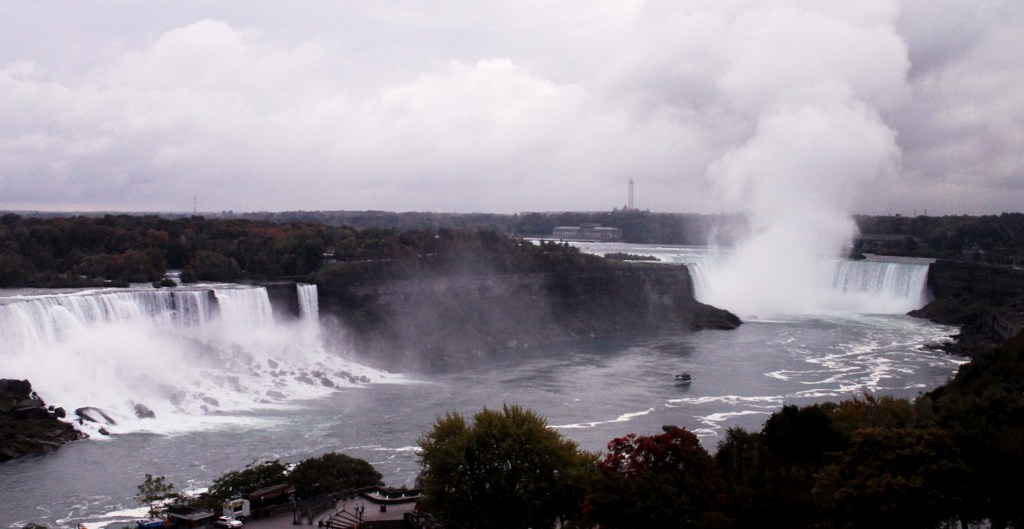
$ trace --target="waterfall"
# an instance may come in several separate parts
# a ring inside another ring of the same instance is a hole
[[[268,293],[265,288],[234,288],[213,290],[221,311],[221,318],[224,324],[243,331],[246,329],[259,328],[273,324],[273,313]]]
[[[817,284],[814,295],[806,299],[787,299],[787,310],[782,312],[807,314],[837,312],[868,314],[902,314],[921,307],[927,302],[927,284],[928,262],[920,260],[886,260],[881,257],[870,260],[855,261],[845,260],[823,260],[819,263],[817,276],[806,279]],[[685,261],[691,274],[695,297],[700,301],[732,310],[743,309],[744,293],[733,290],[722,270],[727,264],[727,258],[712,256],[702,256],[698,258],[690,258]],[[764,277],[764,281],[771,282],[771,277]]]
[[[790,256],[780,249],[773,249],[773,259],[760,262],[755,259],[736,261],[737,249],[699,246],[645,245],[621,243],[575,243],[582,251],[593,254],[626,253],[653,256],[660,262],[687,266],[690,273],[694,297],[701,302],[732,311],[743,319],[751,319],[791,315],[854,314],[902,314],[921,307],[928,301],[927,276],[931,260],[905,257],[870,256],[865,260],[856,261],[827,258],[823,256],[796,254]]]
[[[916,309],[925,302],[928,264],[912,264],[893,262],[865,261],[853,261],[843,260],[835,263],[833,274],[827,280],[831,289],[838,292],[856,294],[871,294],[893,299],[905,300]]]
[[[317,321],[319,318],[318,293],[316,284],[297,284],[297,292],[299,304],[299,311],[300,319],[306,320]]]
[[[319,327],[316,285],[297,285],[301,320],[276,321],[266,288],[221,284],[169,289],[138,288],[78,291],[73,293],[19,296],[0,290],[0,334],[5,342],[0,349],[0,378],[29,379],[45,401],[71,410],[88,405],[101,408],[117,420],[119,429],[165,431],[191,427],[199,417],[223,419],[235,413],[286,401],[320,396],[338,387],[379,379],[382,374],[349,361],[338,351],[328,350]],[[157,419],[141,419],[135,416],[136,403],[156,411]]]
[[[10,350],[24,350],[58,342],[74,331],[93,325],[109,323],[156,323],[166,326],[188,326],[201,325],[210,321],[216,312],[216,299],[209,290],[140,291],[88,291],[72,294],[36,296],[23,299],[9,298],[12,302],[0,306],[0,330]]]

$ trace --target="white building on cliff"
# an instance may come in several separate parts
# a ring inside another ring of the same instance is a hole
[[[599,224],[585,223],[578,227],[570,226],[566,226],[556,227],[553,231],[552,238],[564,241],[587,241],[608,242],[621,241],[622,237],[622,230],[617,228],[607,227],[603,227]]]

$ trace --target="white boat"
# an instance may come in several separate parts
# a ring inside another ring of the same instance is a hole
[[[691,383],[692,379],[691,375],[686,372],[675,375],[675,381],[677,385],[688,385]]]

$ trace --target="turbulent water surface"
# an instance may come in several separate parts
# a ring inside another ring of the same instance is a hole
[[[540,412],[553,426],[588,450],[601,450],[612,438],[630,433],[657,434],[666,423],[693,429],[711,451],[728,426],[758,429],[768,415],[782,405],[835,400],[867,392],[912,397],[947,380],[960,361],[921,346],[941,340],[953,330],[896,314],[886,299],[923,299],[923,284],[912,283],[927,263],[899,263],[900,270],[846,270],[821,279],[823,287],[883,308],[877,311],[823,308],[814,314],[751,319],[737,330],[591,340],[523,351],[492,353],[447,372],[410,373],[397,366],[388,372],[363,367],[357,352],[341,350],[317,323],[315,287],[299,286],[299,316],[284,319],[270,306],[265,289],[213,285],[170,294],[147,289],[69,294],[63,298],[11,291],[0,303],[0,328],[9,344],[0,353],[0,377],[30,378],[45,401],[71,408],[87,405],[103,407],[120,420],[110,435],[65,446],[54,454],[0,465],[0,527],[19,527],[30,521],[65,527],[122,522],[141,515],[132,497],[145,472],[165,476],[182,490],[207,485],[212,478],[256,460],[278,458],[290,462],[333,449],[372,461],[390,485],[412,485],[417,471],[415,440],[440,415],[450,411],[468,413],[513,402]],[[689,262],[697,277],[710,258],[693,249],[607,246],[608,250],[659,255],[662,260]],[[130,410],[139,402],[156,411],[157,419],[137,419]],[[677,387],[671,377],[680,370],[693,373],[691,386]],[[851,268],[845,262],[830,269]]]

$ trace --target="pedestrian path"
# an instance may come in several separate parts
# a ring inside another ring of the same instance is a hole
[[[299,526],[311,526],[319,528],[344,529],[355,526],[361,522],[392,521],[403,520],[405,513],[415,510],[416,503],[414,501],[399,503],[375,503],[361,496],[338,500],[333,507],[313,514],[311,518],[304,512],[298,521],[292,512],[287,512],[277,516],[247,521],[242,529],[295,529]],[[329,526],[332,518],[338,522]]]

